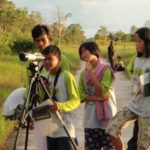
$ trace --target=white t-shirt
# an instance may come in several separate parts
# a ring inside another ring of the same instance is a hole
[[[4,103],[3,108],[3,115],[6,116],[10,116],[14,115],[16,109],[18,105],[23,105],[23,104],[25,100],[24,95],[25,95],[25,91],[26,89],[22,87],[20,88],[19,88],[13,91],[7,98]]]
[[[139,89],[141,88],[140,85],[139,75],[146,73],[146,70],[150,70],[150,58],[143,58],[145,57],[139,58],[138,57],[135,59],[134,68],[134,76],[136,80],[137,78],[136,82],[137,92],[136,94],[132,99],[127,105],[128,108],[132,111],[139,116],[146,117],[150,117],[150,96],[144,97],[140,90]]]

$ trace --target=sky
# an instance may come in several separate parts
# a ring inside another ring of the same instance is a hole
[[[85,32],[86,37],[88,38],[93,37],[101,26],[105,26],[108,30],[109,31],[115,31],[113,32],[120,31],[120,30],[126,33],[129,33],[130,31],[131,26],[134,25],[138,27],[143,27],[146,23],[150,24],[149,22],[150,18],[150,0],[10,0],[15,3],[16,7],[25,7],[30,12],[34,10],[35,11],[39,11],[42,15],[46,22],[46,23],[50,23],[50,24],[54,22],[54,13],[56,12],[56,8],[60,8],[65,14],[71,13],[72,15],[73,16],[69,17],[67,23],[66,21],[66,26],[72,24],[80,24]]]

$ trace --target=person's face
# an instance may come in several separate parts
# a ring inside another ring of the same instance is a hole
[[[140,38],[138,34],[135,34],[135,44],[138,51],[138,52],[143,53],[145,48],[145,46],[144,41]]]
[[[34,39],[35,43],[35,44],[39,50],[40,52],[41,53],[42,53],[44,49],[48,46],[50,42],[49,41],[48,35],[47,34],[43,34],[38,37]]]
[[[47,70],[51,72],[55,71],[56,68],[57,70],[60,61],[60,57],[55,54],[51,53],[49,53],[49,54],[45,56],[44,65],[46,69]]]
[[[89,62],[93,60],[95,60],[95,58],[97,58],[95,55],[91,54],[89,50],[88,50],[83,47],[81,48],[82,54],[81,52],[81,57],[84,61]]]

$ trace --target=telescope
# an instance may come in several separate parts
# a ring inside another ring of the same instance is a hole
[[[33,61],[40,61],[45,59],[45,57],[40,53],[33,53],[35,54],[27,53],[20,53],[19,56],[20,60],[23,61],[28,61],[26,60]]]

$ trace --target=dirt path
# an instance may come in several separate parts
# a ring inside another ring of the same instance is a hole
[[[122,108],[130,98],[130,89],[131,84],[130,80],[127,78],[125,73],[121,72],[117,72],[116,74],[115,72],[116,79],[114,84],[116,95],[118,110],[122,109]],[[79,119],[78,120],[77,135],[79,143],[79,150],[84,150],[84,136],[82,123],[83,119],[84,108],[84,104],[81,104],[79,108],[78,115]],[[24,148],[25,130],[21,130],[17,146],[17,150],[23,150]],[[130,137],[132,133],[132,126],[130,126],[122,132],[124,133],[122,134],[125,142],[126,143]],[[30,131],[28,146],[28,150],[35,150],[34,145],[34,140],[33,133]],[[78,82],[78,80],[79,74],[84,67],[84,63],[81,63],[79,70],[76,73],[75,77]],[[15,136],[15,132],[10,139],[12,140],[10,141],[14,141]],[[13,142],[10,143],[10,149],[8,150],[12,150],[12,148]]]

